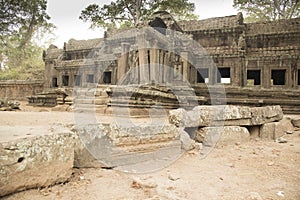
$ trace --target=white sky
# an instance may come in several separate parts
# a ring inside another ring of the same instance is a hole
[[[51,22],[58,28],[55,31],[56,39],[54,43],[58,47],[62,48],[64,42],[68,42],[67,41],[72,38],[77,39],[85,39],[98,38],[103,37],[103,30],[99,29],[93,30],[89,29],[90,24],[82,22],[79,18],[81,11],[90,4],[95,3],[101,5],[106,4],[112,2],[109,0],[48,0],[48,6],[47,11],[51,18]],[[232,6],[234,0],[189,0],[196,4],[196,14],[200,16],[200,19],[205,19],[205,18],[226,16],[230,15],[234,15],[238,13]]]

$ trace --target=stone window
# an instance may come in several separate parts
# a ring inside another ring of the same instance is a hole
[[[63,75],[62,78],[62,85],[65,86],[69,86],[69,76],[67,75]]]
[[[94,83],[94,75],[92,74],[88,74],[87,77],[87,82],[90,83]]]
[[[221,67],[223,68],[218,68],[217,77],[217,83],[231,84],[229,83],[231,83],[230,72],[230,67]]]
[[[57,77],[53,77],[52,80],[52,87],[58,87]]]
[[[81,75],[74,75],[74,85],[76,86],[80,86],[81,84]]]
[[[208,79],[209,75],[208,77],[209,72],[208,68],[204,68],[200,69],[197,69],[197,83],[208,83],[209,80]]]
[[[248,81],[250,85],[260,85],[261,83],[261,71],[259,70],[247,70],[247,81]],[[247,84],[248,86],[248,83]]]
[[[298,85],[300,85],[300,69],[298,69]]]
[[[279,69],[281,70],[272,70],[271,73],[271,80],[272,78],[271,82],[274,83],[271,85],[285,85],[286,79],[286,70],[284,69],[285,70]]]
[[[103,75],[103,83],[107,84],[111,84],[112,80],[111,79],[112,75],[111,77],[112,73],[111,71],[106,71],[108,72],[104,72]]]

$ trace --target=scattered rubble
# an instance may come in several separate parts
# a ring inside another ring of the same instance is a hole
[[[65,133],[53,134],[34,137],[30,137],[13,141],[4,142],[0,143],[0,197],[15,192],[33,188],[50,186],[51,185],[67,181],[71,177],[74,159],[73,141],[69,139],[71,134]]]
[[[1,100],[0,98],[0,111],[9,111],[20,110],[20,103],[16,101]]]

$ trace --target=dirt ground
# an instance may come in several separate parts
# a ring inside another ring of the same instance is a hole
[[[199,153],[195,151],[187,152],[180,158],[171,165],[159,171],[148,174],[129,174],[109,169],[74,169],[72,177],[68,182],[47,188],[29,190],[4,197],[3,199],[8,200],[36,199],[47,200],[59,199],[68,200],[94,199],[107,200],[127,200],[131,199],[138,200],[148,199],[157,200],[173,200],[226,199],[230,200],[251,199],[277,200],[284,199],[291,199],[296,200],[300,199],[300,130],[295,129],[292,134],[285,135],[286,143],[279,143],[272,141],[265,141],[255,138],[248,142],[216,147],[207,157],[200,159]],[[57,121],[59,115],[60,122],[67,123],[73,123],[73,114],[69,112],[51,112],[51,109],[47,109],[23,107],[22,111],[14,112],[0,112],[1,121],[0,126],[19,126],[48,125]]]

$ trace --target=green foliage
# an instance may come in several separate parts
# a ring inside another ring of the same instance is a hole
[[[300,1],[298,0],[234,0],[233,3],[233,7],[234,7],[241,11],[246,13],[247,17],[246,16],[245,21],[249,22],[262,21],[271,21],[279,19],[288,19],[298,17],[300,17]]]
[[[101,7],[96,4],[92,4],[85,8],[81,13],[80,19],[86,22],[90,22],[92,27],[116,28],[125,27],[137,26],[144,21],[155,12],[163,10],[167,11],[177,19],[181,20],[184,19],[197,19],[197,16],[193,13],[195,9],[195,5],[187,0],[116,0],[108,4],[106,4]]]
[[[11,0],[1,0],[0,9],[0,62],[1,66],[0,73],[0,80],[17,79],[39,79],[44,78],[42,74],[44,66],[42,58],[42,48],[38,45],[34,43],[34,39],[43,37],[47,33],[51,33],[55,26],[47,21],[51,18],[46,12],[47,4],[47,0],[21,0],[17,1]]]
[[[2,63],[3,67],[0,71],[0,80],[8,80],[12,79],[16,80],[41,79],[43,78],[44,64],[42,59],[42,55],[43,49],[37,45],[30,41],[25,47],[21,49],[16,47],[20,45],[20,38],[16,37],[10,37],[6,42],[7,46],[2,53]]]

